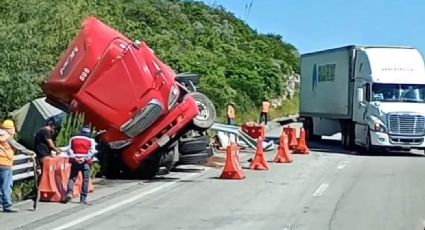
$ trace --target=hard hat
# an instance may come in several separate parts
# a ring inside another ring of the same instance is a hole
[[[8,129],[16,128],[15,127],[14,123],[13,121],[8,119],[8,120],[3,121],[2,126],[1,124],[1,128]]]

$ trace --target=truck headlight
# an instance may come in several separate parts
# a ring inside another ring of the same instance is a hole
[[[380,122],[375,122],[374,125],[373,129],[374,131],[385,132],[386,130],[386,129],[382,123]]]
[[[171,110],[177,103],[177,101],[179,97],[180,91],[177,85],[173,85],[171,88],[168,99],[168,110]]]

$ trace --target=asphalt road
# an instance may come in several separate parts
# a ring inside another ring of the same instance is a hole
[[[94,202],[93,205],[84,207],[76,205],[71,209],[62,211],[39,220],[23,224],[21,220],[21,229],[87,229],[91,230],[114,229],[225,229],[233,230],[246,229],[262,229],[297,230],[301,229],[338,230],[375,230],[388,229],[407,230],[424,229],[425,211],[425,158],[420,154],[392,153],[384,155],[357,155],[342,151],[334,141],[325,141],[311,144],[312,153],[308,155],[294,155],[294,162],[290,164],[278,164],[270,163],[269,171],[256,171],[245,169],[246,179],[238,181],[218,180],[222,168],[206,168],[192,167],[151,182],[140,184],[135,184],[119,193]],[[10,213],[5,216],[0,216],[0,229],[2,229],[2,218],[15,218]],[[272,159],[276,152],[267,152],[268,159]],[[244,156],[244,165],[248,166],[247,158],[250,154]]]

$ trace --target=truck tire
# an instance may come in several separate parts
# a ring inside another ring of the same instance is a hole
[[[202,164],[207,162],[208,158],[212,156],[214,153],[212,148],[206,148],[204,150],[194,154],[191,154],[181,155],[178,163],[179,165],[194,164]]]
[[[306,130],[307,132],[307,139],[313,141],[319,141],[321,140],[321,136],[319,135],[315,135],[313,131],[313,119],[310,117],[305,117],[307,118],[302,118],[304,119],[303,126]]]
[[[353,149],[354,145],[354,127],[352,123],[353,122],[341,121],[341,143],[344,148],[348,150]]]
[[[137,177],[140,179],[151,179],[155,177],[159,173],[161,166],[165,166],[165,172],[163,169],[161,173],[165,173],[175,167],[179,160],[179,154],[178,145],[176,142],[172,142],[172,143],[162,148],[152,155],[141,164],[137,173]]]
[[[213,104],[209,98],[203,94],[198,92],[194,92],[189,94],[187,94],[193,97],[197,104],[199,109],[199,113],[193,120],[193,125],[194,125],[196,129],[203,130],[209,129],[213,124],[216,118],[216,112],[215,108]]]
[[[160,152],[153,154],[143,161],[139,167],[138,171],[135,174],[138,179],[151,179],[156,176],[156,175],[159,171],[160,167],[160,163],[162,155]]]
[[[198,136],[200,137],[195,137],[191,138],[181,139],[179,143],[179,152],[183,155],[200,152],[207,148],[209,144],[209,137],[207,136]]]
[[[369,129],[366,137],[365,146],[365,153],[368,155],[374,154],[375,152],[375,150],[372,145],[371,140],[370,134],[370,130]]]
[[[120,178],[123,176],[121,174],[123,166],[122,161],[120,157],[119,152],[110,148],[109,145],[103,142],[99,142],[97,146],[97,148],[98,152],[97,157],[101,166],[101,170],[100,174],[108,179],[115,179]]]

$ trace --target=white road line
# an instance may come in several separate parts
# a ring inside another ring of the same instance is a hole
[[[347,161],[343,161],[345,162],[341,162],[337,167],[337,169],[342,169],[350,162]]]
[[[142,198],[159,191],[167,188],[177,183],[182,180],[186,180],[198,175],[200,174],[198,173],[192,173],[194,174],[189,174],[186,176],[176,181],[170,182],[166,182],[166,184],[161,185],[157,187],[147,191],[139,194],[130,198],[104,208],[97,211],[89,214],[85,216],[69,222],[65,224],[59,226],[51,230],[61,230],[69,228],[86,221],[93,218],[101,215],[111,211],[120,207],[136,201]],[[206,171],[210,168],[205,168],[205,172]]]
[[[329,184],[323,183],[325,184],[321,184],[315,191],[312,196],[322,196],[326,190],[329,186]]]

